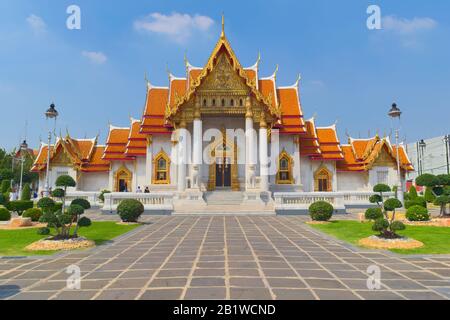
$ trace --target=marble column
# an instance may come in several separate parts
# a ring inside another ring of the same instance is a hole
[[[201,178],[201,174],[202,156],[202,138],[203,134],[202,125],[202,120],[199,118],[195,118],[193,122],[193,161],[193,179],[192,183],[194,188],[200,188],[201,184],[200,182]]]
[[[268,146],[268,133],[267,124],[263,114],[260,121],[259,138],[259,151],[260,173],[260,187],[261,191],[269,191],[269,169]]]
[[[149,187],[153,182],[153,149],[152,136],[148,136],[147,139],[147,144],[146,163],[146,183]]]
[[[183,120],[180,124],[179,132],[178,155],[178,191],[183,193],[186,189],[186,177],[187,155],[187,135],[186,122]]]
[[[251,189],[255,187],[255,178],[256,156],[255,158],[257,146],[255,142],[256,140],[254,129],[253,120],[253,114],[251,108],[251,104],[250,99],[247,99],[247,103],[246,108],[247,106],[246,121],[246,188]]]

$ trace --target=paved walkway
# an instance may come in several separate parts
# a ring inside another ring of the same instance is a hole
[[[315,231],[302,223],[306,218],[298,217],[157,217],[145,218],[151,223],[117,239],[114,243],[88,251],[67,253],[47,258],[0,259],[0,299],[250,299],[254,300],[269,299],[450,299],[450,256],[400,257],[389,253],[356,249]],[[66,269],[70,264],[81,267],[82,277],[80,290],[66,290]],[[367,267],[377,265],[381,270],[381,290],[367,290]]]

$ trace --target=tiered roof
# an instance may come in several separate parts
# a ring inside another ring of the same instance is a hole
[[[146,156],[147,144],[147,135],[140,133],[141,121],[135,119],[131,119],[131,129],[128,138],[128,142],[126,146],[125,154],[129,157],[138,156]]]
[[[56,144],[51,146],[51,163],[60,152],[64,152],[71,164],[82,172],[107,172],[110,168],[110,162],[102,158],[105,147],[97,144],[97,138],[91,139],[74,139],[68,135],[64,138],[58,138]],[[40,149],[32,168],[31,171],[38,172],[45,170],[47,165],[48,149],[48,145],[42,143]]]
[[[372,168],[374,164],[383,152],[386,152],[393,162],[397,162],[397,147],[392,145],[388,137],[382,139],[378,136],[368,139],[355,139],[349,138],[349,144],[342,146],[344,156],[344,160],[336,162],[338,171],[350,171],[348,172],[357,171],[366,171]],[[400,167],[405,171],[414,171],[414,169],[403,145],[399,145],[399,149]]]
[[[127,155],[126,152],[130,134],[131,128],[127,127],[128,128],[115,127],[111,125],[110,127],[105,150],[103,157],[104,160],[115,161],[125,161],[134,160],[135,158]]]

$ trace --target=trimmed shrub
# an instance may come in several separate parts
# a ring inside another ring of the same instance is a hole
[[[388,185],[384,184],[377,184],[379,185],[375,185],[373,191],[378,193],[382,193],[391,192],[391,188]]]
[[[409,221],[429,221],[430,219],[429,211],[425,208],[417,205],[411,207],[407,210],[406,217]]]
[[[0,205],[2,205],[6,207],[7,206],[9,202],[9,198],[5,196],[6,195],[0,193]]]
[[[389,228],[389,221],[383,218],[382,218],[375,221],[372,227],[373,231],[382,232]]]
[[[27,209],[23,214],[22,217],[27,218],[31,218],[32,221],[37,223],[42,215],[42,210],[38,208],[29,208],[31,209]]]
[[[419,197],[419,196],[414,199],[407,201],[405,201],[405,208],[408,209],[413,206],[417,206],[415,205],[421,206],[425,208],[427,208],[427,203],[424,197]]]
[[[137,222],[139,218],[142,214],[144,211],[144,207],[142,203],[136,200],[132,199],[127,199],[122,201],[121,201],[117,208],[117,212],[123,222]]]
[[[52,194],[52,197],[61,199],[65,197],[65,191],[63,190],[64,189],[58,188],[54,190],[53,189],[51,196]]]
[[[42,198],[37,202],[37,207],[42,209],[44,213],[49,212],[53,212],[54,206],[55,208],[55,202],[53,199],[46,197]]]
[[[78,224],[79,227],[88,227],[92,225],[92,221],[88,218],[87,217],[83,217],[79,219]]]
[[[11,211],[16,212],[19,216],[23,215],[21,214],[28,209],[35,207],[33,201],[25,201],[19,200],[17,201],[13,201],[9,202],[8,207]]]
[[[395,221],[393,222],[392,222],[390,226],[391,230],[395,233],[395,232],[405,230],[406,228],[406,227],[403,222],[399,221]]]
[[[64,204],[60,202],[56,202],[53,208],[53,211],[55,212],[59,211],[62,211],[63,205]]]
[[[411,186],[410,190],[409,191],[409,200],[414,200],[418,197],[417,190],[415,186]]]
[[[68,187],[74,187],[76,186],[76,182],[71,176],[67,175],[63,175],[58,177],[55,183],[56,186],[59,187],[67,188]]]
[[[87,210],[91,208],[90,202],[88,200],[82,199],[74,199],[71,203],[71,205],[78,205],[82,207],[86,210]]]
[[[99,196],[98,195],[98,199],[102,202],[104,202],[105,198],[104,197],[105,194],[108,194],[112,192],[108,190],[102,190]]]
[[[431,174],[423,174],[416,178],[416,183],[418,186],[433,187],[439,184],[439,178]]]
[[[29,201],[31,198],[31,189],[29,184],[28,183],[24,185],[21,194],[21,198],[19,198],[23,201]]]
[[[370,208],[366,210],[365,215],[365,219],[368,220],[372,220],[374,221],[383,218],[383,214],[381,208]]]
[[[49,235],[50,233],[50,229],[46,227],[42,227],[44,228],[39,228],[37,232],[38,235]]]
[[[8,209],[4,208],[0,208],[0,221],[9,221],[11,218],[11,214]]]
[[[3,180],[1,184],[1,193],[3,194],[7,193],[11,185],[11,181],[9,180]]]
[[[384,207],[386,211],[394,211],[403,207],[402,203],[397,199],[395,198],[390,198],[384,202]]]
[[[376,203],[378,204],[383,202],[383,200],[381,196],[377,194],[376,195],[372,195],[369,199],[370,202],[372,203]]]
[[[329,221],[331,218],[333,214],[334,210],[334,208],[330,203],[322,201],[320,201],[312,204],[309,208],[309,212],[311,217],[313,221]]]
[[[436,196],[433,193],[432,188],[428,187],[427,186],[425,193],[425,195],[424,196],[427,203],[432,203],[436,200]]]
[[[71,204],[67,210],[67,214],[71,216],[79,216],[83,214],[84,214],[84,208],[81,206],[76,204]]]

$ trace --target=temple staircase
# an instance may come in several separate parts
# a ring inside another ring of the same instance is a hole
[[[174,215],[275,215],[273,200],[271,198],[267,198],[258,202],[254,201],[246,201],[245,192],[235,192],[227,190],[220,190],[212,192],[206,192],[203,196],[204,204],[200,205],[192,204],[188,206],[185,204],[175,205]]]

